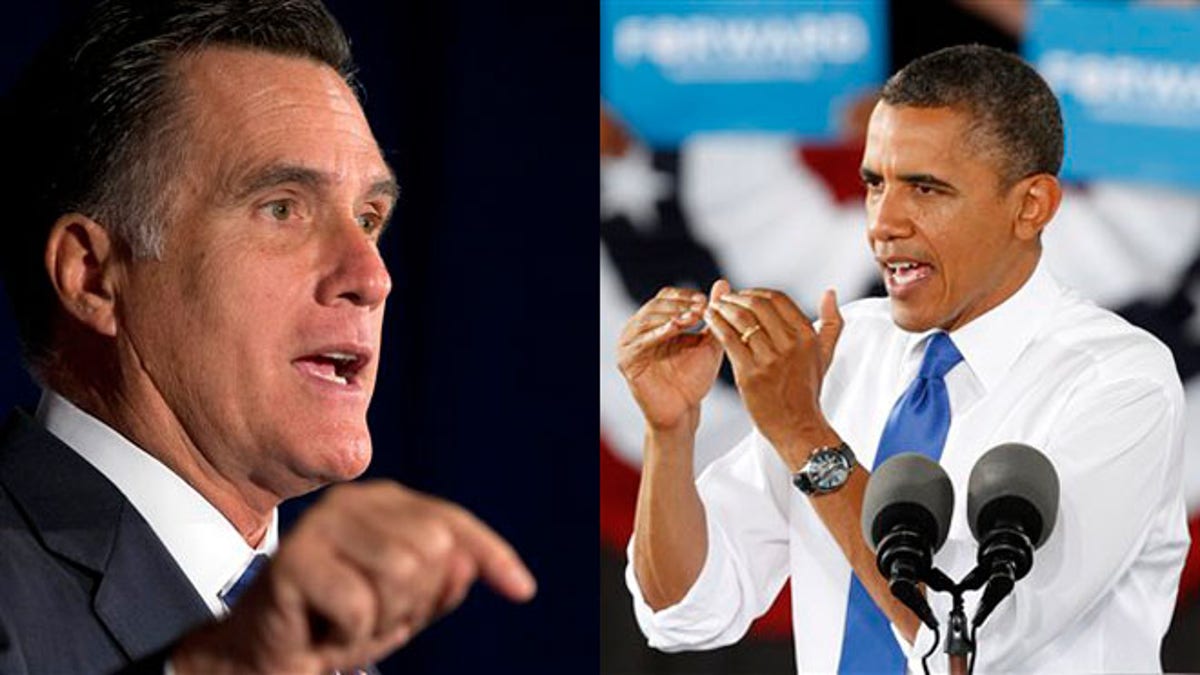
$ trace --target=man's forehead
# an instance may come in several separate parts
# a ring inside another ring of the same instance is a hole
[[[284,132],[302,133],[308,128],[332,123],[358,135],[369,137],[371,133],[356,95],[338,72],[328,65],[306,57],[284,55],[244,48],[210,47],[182,57],[177,67],[181,106],[190,125],[206,132],[243,130],[265,128],[274,123]]]
[[[864,164],[882,163],[887,164],[910,161],[955,161],[964,155],[969,140],[970,118],[966,112],[952,107],[893,106],[881,101],[873,111],[868,125]]]
[[[290,178],[313,185],[395,185],[394,175],[384,160],[354,93],[333,68],[310,59],[237,48],[216,47],[202,50],[181,67],[192,150],[218,175],[219,189],[228,195],[245,190],[248,185]]]
[[[265,86],[285,84],[310,84],[318,80],[329,86],[330,92],[340,96],[343,91],[354,97],[349,85],[335,69],[328,64],[307,56],[288,54],[253,47],[219,44],[191,50],[180,54],[175,64],[176,71],[182,75],[184,81],[193,86],[210,86],[216,89],[254,95]],[[269,73],[280,73],[283,77],[275,82],[263,81],[263,75]]]

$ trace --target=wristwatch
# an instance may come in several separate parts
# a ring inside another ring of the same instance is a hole
[[[792,476],[792,482],[800,491],[807,495],[821,495],[835,492],[845,484],[857,463],[854,454],[848,445],[844,442],[837,446],[816,448],[812,453],[806,464]]]

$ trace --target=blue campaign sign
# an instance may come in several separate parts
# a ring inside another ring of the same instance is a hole
[[[672,146],[696,131],[746,129],[793,133],[808,138],[829,138],[837,133],[841,110],[864,92],[880,85],[886,70],[886,12],[883,0],[788,0],[725,2],[674,0],[601,0],[601,95],[643,139],[655,146]]]
[[[1038,68],[1060,99],[1066,128],[1066,153],[1063,176],[1079,180],[1106,178],[1200,187],[1200,56],[1200,10],[1167,6],[1150,6],[1121,2],[1034,2],[1024,54]]]

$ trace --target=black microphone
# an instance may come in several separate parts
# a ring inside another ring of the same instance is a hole
[[[985,453],[974,466],[969,479],[967,505],[970,529],[978,543],[978,568],[968,576],[983,575],[987,583],[972,621],[974,627],[981,625],[995,608],[1012,590],[1016,582],[1028,574],[1033,564],[1033,552],[1045,542],[1053,530],[1059,502],[1059,481],[1053,465],[1041,452],[1027,445],[1016,443],[1007,443],[995,447]]]
[[[953,487],[944,470],[935,462],[920,454],[907,452],[898,454],[887,460],[872,473],[864,495],[861,525],[864,537],[876,555],[878,569],[889,582],[889,587],[893,595],[916,613],[927,626],[936,630],[938,623],[917,584],[929,576],[933,556],[945,541],[952,516],[953,502]]]

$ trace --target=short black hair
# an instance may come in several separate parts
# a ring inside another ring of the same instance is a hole
[[[996,48],[979,45],[960,45],[943,49],[915,59],[890,78],[882,90],[881,101],[889,105],[925,108],[946,107],[966,111],[972,118],[971,130],[979,133],[1000,152],[1000,183],[1006,187],[1025,177],[1042,173],[1057,175],[1061,167],[1064,149],[1064,129],[1058,101],[1044,79],[1028,64],[1017,56]]]
[[[178,71],[181,58],[211,46],[243,48],[315,60],[335,69],[355,92],[359,92],[348,40],[340,26],[319,0],[102,0],[73,24],[66,26],[42,49],[0,105],[0,147],[10,167],[7,225],[2,256],[4,280],[17,322],[27,363],[35,368],[48,357],[58,302],[43,265],[44,251],[52,224],[62,215],[78,211],[106,227],[121,251],[137,258],[160,258],[170,202],[168,189],[181,155],[184,128]]]

